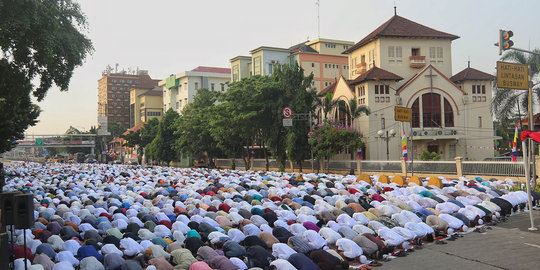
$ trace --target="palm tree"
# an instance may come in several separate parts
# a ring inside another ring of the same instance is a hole
[[[501,122],[501,124],[513,122],[509,120],[516,117],[518,102],[520,107],[520,112],[527,112],[528,96],[526,91],[510,91],[506,89],[499,89],[495,88],[491,106],[491,111]],[[533,82],[533,98],[532,102],[533,106],[540,102],[540,91],[538,74],[540,76],[540,56],[536,55],[526,55],[525,53],[517,51],[509,51],[502,56],[501,60],[505,60],[521,64],[525,64],[529,66],[531,75],[532,73],[531,79]],[[540,49],[533,50],[540,53]],[[523,116],[517,116],[521,118]]]
[[[333,94],[332,92],[328,92],[323,95],[319,97],[321,105],[321,107],[324,117],[324,119],[327,119],[328,113],[329,113],[335,108],[339,106],[339,100],[333,100]]]
[[[363,105],[358,106],[358,100],[355,98],[348,100],[348,105],[346,111],[351,126],[354,126],[354,120],[361,116],[363,114],[368,115],[370,114],[370,110],[367,106]]]

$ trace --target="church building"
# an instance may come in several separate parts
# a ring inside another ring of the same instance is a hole
[[[322,93],[333,92],[333,99],[340,99],[346,102],[352,99],[357,99],[358,105],[368,106],[371,112],[369,116],[363,115],[352,121],[352,125],[363,134],[365,146],[363,150],[363,158],[371,160],[399,160],[402,155],[402,134],[404,130],[407,138],[408,155],[417,159],[423,150],[439,153],[441,160],[452,160],[456,157],[462,157],[472,160],[481,160],[485,158],[493,157],[494,133],[490,106],[493,76],[469,66],[456,74],[452,75],[451,43],[459,36],[430,28],[397,15],[394,16],[358,42],[343,52],[348,55],[349,71],[349,79],[340,76],[335,83],[320,91]],[[398,122],[394,120],[394,106],[412,108],[412,122]],[[351,124],[351,120],[337,108],[330,116],[335,120]]]

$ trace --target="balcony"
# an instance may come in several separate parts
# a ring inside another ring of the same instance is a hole
[[[366,72],[367,68],[366,69],[367,65],[365,62],[363,62],[355,65],[356,68],[355,73],[357,74],[361,74],[365,72]]]
[[[411,56],[409,57],[410,61],[410,67],[415,68],[421,68],[425,66],[426,64],[425,60],[425,56]]]

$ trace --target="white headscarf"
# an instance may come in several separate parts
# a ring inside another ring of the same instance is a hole
[[[128,256],[133,256],[144,251],[144,248],[134,240],[131,238],[125,238],[120,240],[120,247],[124,249],[124,254]]]
[[[288,259],[290,255],[297,253],[297,252],[287,245],[283,243],[276,243],[272,245],[272,255],[275,257],[279,259],[283,259],[287,260]]]

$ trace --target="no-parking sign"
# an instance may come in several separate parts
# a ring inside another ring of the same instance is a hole
[[[284,118],[291,118],[293,114],[293,112],[291,108],[289,107],[285,107],[282,112]]]

